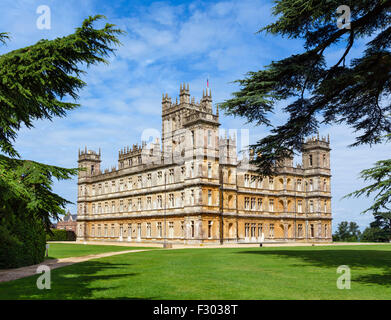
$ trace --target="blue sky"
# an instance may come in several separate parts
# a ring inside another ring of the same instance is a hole
[[[2,0],[0,4],[0,31],[11,33],[12,40],[6,46],[0,47],[0,54],[14,49],[33,44],[41,38],[51,39],[72,33],[88,15],[104,14],[108,22],[116,24],[128,33],[120,38],[123,44],[110,60],[110,64],[91,67],[83,78],[89,85],[80,92],[80,108],[69,113],[67,118],[51,121],[37,121],[33,130],[22,129],[15,144],[23,158],[66,167],[77,167],[77,151],[86,145],[92,149],[102,148],[102,168],[108,168],[117,164],[118,149],[140,142],[143,130],[150,128],[161,129],[161,94],[166,92],[174,99],[178,95],[180,82],[190,83],[190,94],[200,99],[208,76],[214,103],[225,101],[238,87],[231,82],[242,77],[249,71],[256,71],[271,62],[302,51],[302,42],[264,34],[255,34],[259,29],[272,21],[271,12],[272,2],[268,0],[216,1],[148,1],[38,0]],[[355,221],[363,228],[372,220],[372,215],[360,215],[361,211],[370,205],[370,199],[340,199],[346,194],[362,186],[363,182],[357,178],[361,170],[370,167],[376,160],[389,158],[389,146],[346,148],[355,140],[352,130],[345,126],[321,127],[321,135],[330,134],[332,151],[331,156],[334,230],[338,223],[344,220]],[[222,128],[249,128],[251,144],[268,133],[267,128],[246,124],[245,120],[221,115]],[[55,191],[75,203],[77,194],[76,179],[69,181],[55,183]],[[48,5],[51,10],[51,30],[40,30],[35,26],[39,16],[36,12],[39,5]],[[326,54],[330,64],[341,54],[341,47],[335,47]],[[275,124],[281,123],[287,116],[278,111],[272,118]],[[353,48],[352,55],[363,49],[361,42]],[[75,206],[70,204],[69,209],[75,214]]]

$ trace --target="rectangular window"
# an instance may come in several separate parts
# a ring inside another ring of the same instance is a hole
[[[194,238],[195,236],[195,225],[194,221],[191,221],[191,237]]]
[[[213,223],[212,221],[208,221],[208,238],[211,238],[212,236],[212,227]]]
[[[264,224],[260,223],[258,225],[258,237],[261,237],[263,232],[263,225]]]
[[[249,223],[245,223],[245,237],[248,238],[249,236],[250,228],[250,224]]]
[[[302,200],[298,200],[298,213],[302,213],[303,212],[302,209]]]
[[[147,223],[147,237],[151,237],[151,223]]]
[[[208,178],[212,178],[212,164],[210,163],[208,163]]]
[[[248,187],[249,185],[249,176],[250,175],[246,174],[244,176],[244,183],[245,187]]]
[[[174,222],[169,222],[169,238],[173,238],[174,236]]]
[[[269,230],[269,234],[270,238],[274,238],[274,224],[270,224]]]
[[[128,239],[130,240],[132,237],[132,225],[130,224],[128,224]]]
[[[297,181],[297,189],[298,191],[302,191],[302,181],[303,180],[299,179]]]
[[[262,198],[258,198],[258,210],[260,210],[261,212],[262,208]]]
[[[208,190],[208,205],[212,205],[212,190]]]
[[[256,199],[255,198],[251,198],[251,203],[250,208],[251,210],[255,210],[256,208]]]
[[[269,210],[270,212],[274,212],[274,199],[270,199],[269,202]]]
[[[254,238],[256,237],[256,225],[257,224],[253,223],[251,225],[251,237]]]
[[[169,194],[169,203],[170,207],[172,207],[173,209],[174,205],[174,194]]]
[[[245,197],[245,203],[244,207],[247,211],[249,208],[249,197]]]
[[[273,190],[274,188],[274,179],[273,178],[269,178],[269,188]]]
[[[161,238],[162,236],[162,224],[161,222],[157,222],[157,236]]]
[[[302,224],[298,224],[298,237],[303,237],[303,228]]]

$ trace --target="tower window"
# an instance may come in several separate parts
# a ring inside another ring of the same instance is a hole
[[[309,166],[313,166],[313,159],[312,155],[309,155]]]

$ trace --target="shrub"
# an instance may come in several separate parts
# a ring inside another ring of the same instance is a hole
[[[51,229],[52,234],[47,234],[46,236],[46,240],[49,241],[75,241],[76,239],[76,234],[71,230]]]
[[[28,218],[23,215],[20,216],[10,215],[7,220],[3,219],[0,226],[0,268],[13,268],[30,265],[37,264],[44,260],[46,244],[44,225],[41,220]]]

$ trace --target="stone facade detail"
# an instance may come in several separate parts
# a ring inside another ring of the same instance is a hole
[[[78,176],[78,207],[77,232],[78,240],[161,242],[192,244],[207,243],[239,243],[283,241],[331,242],[330,143],[329,138],[313,137],[305,141],[302,154],[302,164],[294,166],[293,159],[285,159],[277,176],[261,179],[246,157],[238,161],[235,136],[219,136],[219,118],[218,109],[213,113],[211,92],[208,88],[199,102],[190,97],[189,86],[183,83],[180,88],[179,99],[174,104],[166,93],[162,98],[162,143],[157,140],[150,144],[135,145],[119,150],[118,167],[101,170],[101,151],[79,150],[78,160],[79,168],[84,168]]]

